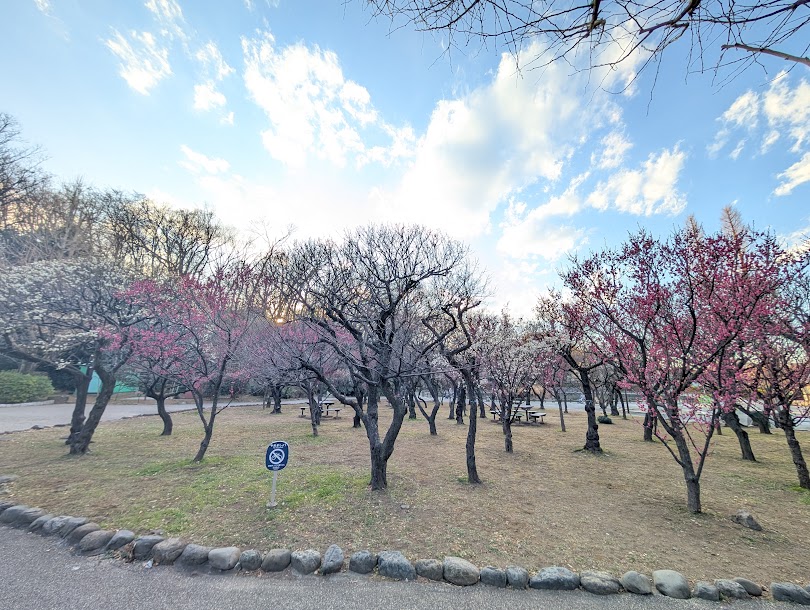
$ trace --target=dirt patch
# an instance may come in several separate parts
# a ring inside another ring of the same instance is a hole
[[[762,583],[789,579],[805,584],[810,568],[810,494],[796,488],[796,475],[782,434],[762,435],[750,430],[758,463],[742,462],[735,437],[728,431],[716,440],[702,479],[704,515],[693,516],[685,509],[685,490],[680,470],[661,444],[643,443],[640,421],[614,418],[615,425],[600,427],[605,456],[575,452],[584,442],[585,420],[583,414],[569,414],[566,433],[560,432],[552,410],[545,425],[519,425],[514,428],[515,453],[505,454],[501,429],[490,420],[480,421],[477,460],[483,486],[466,484],[464,448],[466,428],[439,416],[439,437],[430,437],[424,419],[405,422],[389,467],[389,491],[375,494],[368,489],[368,442],[363,429],[352,429],[350,417],[324,419],[317,439],[311,436],[309,421],[292,405],[281,416],[253,407],[230,408],[221,415],[205,462],[190,463],[202,436],[196,413],[175,414],[174,435],[160,438],[161,422],[155,417],[100,424],[90,456],[70,457],[60,439],[65,429],[29,431],[5,436],[0,453],[0,472],[21,475],[10,488],[14,499],[52,512],[85,516],[105,527],[123,527],[140,531],[154,529],[209,545],[231,544],[264,550],[277,546],[323,549],[335,541],[348,551],[399,549],[412,559],[460,555],[481,566],[519,563],[532,570],[549,565],[609,571],[675,569],[696,580],[740,575]],[[292,448],[289,466],[279,475],[278,509],[267,511],[271,476],[263,467],[264,450],[272,440],[287,440]],[[729,517],[739,509],[750,510],[765,528],[756,533],[732,523]],[[799,440],[810,448],[810,435],[802,432]],[[383,424],[390,412],[383,408]]]

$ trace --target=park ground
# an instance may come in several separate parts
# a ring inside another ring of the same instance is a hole
[[[766,584],[774,580],[807,583],[810,566],[810,493],[799,489],[783,434],[765,435],[749,428],[758,463],[740,461],[737,440],[728,430],[714,442],[702,481],[704,514],[694,515],[687,511],[681,470],[660,443],[643,443],[641,420],[613,418],[614,424],[600,426],[604,456],[575,451],[584,443],[585,417],[581,412],[567,415],[567,433],[560,432],[555,409],[549,409],[546,425],[517,425],[514,429],[515,453],[505,454],[500,426],[480,419],[476,457],[483,485],[466,484],[464,445],[467,427],[446,419],[446,405],[439,416],[439,436],[430,437],[424,419],[406,420],[389,465],[389,489],[382,493],[368,490],[368,443],[363,429],[352,429],[350,416],[324,419],[317,439],[295,405],[285,405],[282,416],[254,406],[228,409],[219,416],[211,446],[202,464],[191,463],[203,433],[196,412],[176,413],[174,435],[160,438],[161,422],[156,416],[100,424],[89,456],[68,456],[62,440],[65,427],[0,435],[0,473],[20,475],[11,488],[12,499],[55,513],[85,516],[107,528],[128,528],[140,533],[153,530],[208,545],[234,545],[262,550],[280,546],[301,549],[340,544],[346,551],[400,549],[411,559],[460,555],[480,566],[520,564],[532,570],[549,565],[564,565],[576,570],[601,569],[613,572],[677,569],[693,580],[741,576]],[[271,476],[264,468],[264,450],[273,440],[286,440],[291,447],[290,465],[279,474],[278,509],[267,510]],[[734,524],[729,517],[741,508],[753,513],[765,529],[759,533]],[[808,453],[810,433],[798,434]],[[383,408],[381,422],[387,424],[390,410]]]

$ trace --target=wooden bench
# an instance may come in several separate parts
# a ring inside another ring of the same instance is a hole
[[[332,412],[335,414],[335,418],[339,418],[339,414],[341,410],[341,407],[330,407],[328,406],[324,408],[323,416],[327,417],[331,414],[329,413]]]

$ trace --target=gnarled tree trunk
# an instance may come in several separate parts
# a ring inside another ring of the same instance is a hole
[[[100,421],[104,411],[114,391],[116,380],[115,374],[107,370],[103,367],[97,366],[96,371],[101,381],[101,386],[97,395],[93,406],[80,431],[74,436],[70,446],[69,454],[83,454],[87,453],[93,435]]]
[[[725,423],[736,435],[739,443],[743,460],[750,461],[756,461],[750,442],[749,435],[743,428],[735,409],[728,412],[724,412],[722,416]]]
[[[595,408],[593,399],[593,395],[589,379],[588,371],[581,368],[578,372],[582,386],[585,402],[585,408],[588,426],[586,434],[586,442],[583,448],[585,451],[589,451],[593,453],[602,453],[598,431],[598,425],[596,421]]]

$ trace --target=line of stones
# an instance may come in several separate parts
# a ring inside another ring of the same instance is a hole
[[[699,581],[691,590],[685,576],[671,570],[653,571],[652,578],[632,570],[618,578],[606,572],[588,571],[578,574],[564,567],[546,567],[530,578],[527,570],[518,566],[510,566],[505,569],[488,566],[480,569],[463,558],[421,559],[412,564],[400,551],[382,551],[378,555],[364,549],[350,555],[348,570],[366,575],[376,570],[379,575],[396,580],[415,580],[417,576],[461,586],[468,586],[481,583],[500,588],[555,590],[574,590],[580,588],[597,595],[616,594],[623,590],[637,595],[651,595],[654,586],[660,594],[683,600],[692,597],[715,601],[723,599],[742,599],[761,596],[764,590],[752,581],[742,578],[716,580],[712,583]],[[127,558],[162,565],[176,564],[192,567],[208,567],[220,571],[234,570],[280,572],[289,567],[303,575],[317,573],[325,575],[342,571],[346,556],[339,546],[331,545],[323,555],[316,550],[291,551],[287,549],[273,549],[263,555],[254,549],[242,550],[237,547],[212,548],[158,535],[137,536],[129,530],[104,530],[86,518],[46,514],[42,509],[0,501],[0,523],[42,534],[61,537],[85,556],[116,552]],[[793,583],[771,583],[770,590],[774,600],[810,605],[810,584],[805,589]]]

